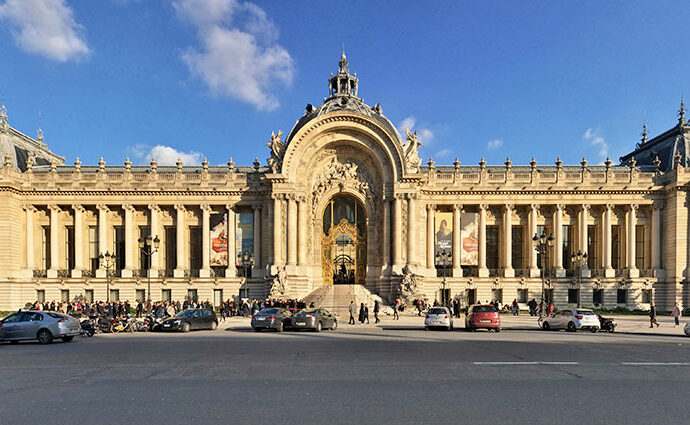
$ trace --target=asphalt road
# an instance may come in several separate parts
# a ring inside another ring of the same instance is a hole
[[[33,343],[0,344],[0,424],[19,423],[179,424],[184,423],[277,424],[453,424],[458,423],[543,424],[688,424],[690,365],[688,340],[682,337],[525,331],[505,331],[500,333],[432,332],[390,325],[379,328],[343,326],[336,332],[254,333],[242,323],[228,329],[181,334],[159,334],[103,335],[44,346]]]

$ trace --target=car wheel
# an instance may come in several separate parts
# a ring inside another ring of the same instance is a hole
[[[424,326],[424,330],[427,331],[429,330],[429,327],[428,326]]]
[[[332,326],[331,330],[336,330],[338,328],[338,324],[337,320],[334,320],[333,326]]]
[[[254,328],[255,333],[256,332],[260,332],[261,330],[261,328]]]
[[[19,342],[19,340],[10,340],[10,342],[9,340],[10,344],[18,344]]]
[[[320,321],[319,321],[316,323],[315,332],[320,332],[322,329],[322,325]]]
[[[548,322],[544,321],[542,325],[542,329],[546,331],[550,330],[550,326]]]
[[[61,338],[63,342],[71,342],[74,338],[74,336],[66,336]]]
[[[187,322],[186,322],[182,324],[181,331],[187,333],[185,332],[189,332],[191,329],[191,325]]]
[[[573,322],[569,322],[566,329],[569,332],[575,332],[576,330],[575,324]]]
[[[53,339],[53,335],[50,331],[46,329],[43,329],[38,332],[37,337],[38,341],[42,344],[48,344],[52,343]]]
[[[595,333],[599,331],[599,328],[597,327],[593,327],[589,330],[593,333]]]
[[[216,330],[218,326],[218,323],[214,321],[212,322],[211,323],[210,330]]]
[[[282,322],[280,322],[276,328],[276,331],[279,332],[283,332],[283,330],[284,326]]]
[[[497,333],[501,331],[501,328],[500,327],[496,327],[495,330]]]

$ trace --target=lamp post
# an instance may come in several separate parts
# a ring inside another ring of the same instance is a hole
[[[246,278],[251,277],[251,271],[253,267],[254,261],[253,255],[245,251],[238,254],[237,259],[237,266],[240,270],[242,277]],[[245,298],[248,294],[248,290],[245,282]]]
[[[571,255],[571,260],[573,264],[575,272],[577,275],[577,281],[578,285],[577,288],[578,292],[577,297],[577,308],[581,307],[581,295],[582,279],[582,275],[581,271],[586,264],[587,260],[587,253],[579,250],[577,252]]]
[[[151,263],[150,259],[154,253],[158,252],[160,244],[160,240],[157,235],[153,239],[150,235],[145,238],[142,237],[138,239],[138,245],[142,254],[146,256],[148,260],[147,259],[148,268],[150,269]],[[151,299],[151,280],[150,271],[151,270],[147,270],[147,299],[150,303]]]
[[[106,302],[109,303],[110,293],[109,294],[110,288],[110,283],[111,271],[115,269],[116,263],[116,258],[115,253],[111,254],[107,251],[104,253],[99,254],[99,260],[101,267],[106,268]]]
[[[532,239],[535,251],[541,256],[540,266],[542,270],[542,284],[540,308],[540,317],[545,317],[545,288],[547,277],[548,255],[550,249],[554,243],[554,238],[552,235],[546,236],[546,234],[539,235],[535,234]]]

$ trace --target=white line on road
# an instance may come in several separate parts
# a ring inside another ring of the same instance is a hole
[[[552,362],[546,361],[494,361],[484,362],[478,361],[480,362],[472,362],[476,365],[578,365],[580,362],[556,362],[550,361]]]
[[[622,362],[622,365],[631,366],[690,366],[690,363],[686,362]]]

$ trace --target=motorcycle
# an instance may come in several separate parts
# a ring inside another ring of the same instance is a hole
[[[600,329],[601,331],[605,331],[611,333],[613,333],[617,324],[616,324],[614,319],[610,318],[607,318],[600,315],[598,315],[598,316],[600,323]]]
[[[158,317],[154,315],[150,315],[146,316],[145,321],[148,325],[149,332],[150,331],[154,332],[156,331],[160,331],[162,323],[167,317]]]
[[[92,320],[88,318],[86,318],[80,321],[80,335],[83,336],[91,337],[95,334],[96,330],[96,329]]]

